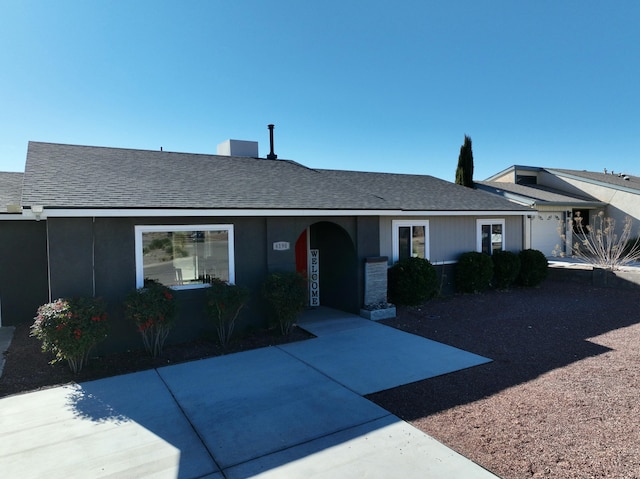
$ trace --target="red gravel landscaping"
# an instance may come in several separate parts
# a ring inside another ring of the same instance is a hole
[[[556,478],[640,478],[640,291],[597,288],[570,282],[547,281],[539,288],[459,296],[431,301],[419,308],[401,308],[396,319],[384,321],[389,325],[491,358],[491,363],[371,395],[370,399],[457,451],[505,479],[549,477]]]

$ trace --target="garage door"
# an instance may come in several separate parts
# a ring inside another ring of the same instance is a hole
[[[552,256],[553,251],[557,245],[561,244],[561,239],[558,230],[561,225],[563,214],[562,212],[539,212],[532,220],[531,230],[532,238],[532,248],[541,251],[547,256]]]

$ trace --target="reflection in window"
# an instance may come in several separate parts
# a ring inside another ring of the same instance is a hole
[[[136,258],[138,265],[137,285],[141,286],[145,279],[152,279],[171,287],[187,287],[208,284],[214,277],[229,282],[234,282],[232,259],[232,227],[219,227],[209,226],[200,230],[193,227],[149,226],[137,226],[136,231],[137,251],[141,253],[141,258]]]
[[[421,225],[417,226],[403,226],[399,227],[398,235],[399,241],[399,261],[410,257],[416,257],[425,258],[425,227]]]
[[[479,222],[479,251],[491,255],[496,251],[500,251],[504,249],[504,240],[503,236],[504,228],[504,222],[500,220],[496,222]]]
[[[394,230],[393,237],[394,261],[402,260],[411,257],[417,257],[427,259],[429,254],[428,241],[428,221],[415,221],[393,220],[393,226]]]

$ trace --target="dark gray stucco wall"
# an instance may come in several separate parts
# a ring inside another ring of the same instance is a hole
[[[134,289],[136,284],[135,271],[135,243],[134,228],[135,222],[130,219],[108,218],[96,218],[94,225],[94,234],[95,292],[96,296],[104,298],[107,302],[112,329],[108,338],[100,347],[101,351],[114,351],[126,349],[139,349],[141,345],[140,340],[134,326],[125,320],[122,304],[127,294]]]
[[[307,227],[309,222],[299,218],[279,217],[275,218],[271,217],[266,219],[266,241],[265,243],[267,264],[266,265],[268,272],[287,271],[296,271],[295,252],[295,245],[298,238]],[[274,250],[273,244],[277,242],[288,242],[290,247],[288,250]]]
[[[52,300],[62,297],[83,296],[93,296],[94,292],[93,255],[93,220],[89,218],[48,218],[48,226],[50,285]]]
[[[47,250],[46,235],[47,221],[0,221],[0,316],[3,326],[15,325],[22,322],[31,322],[39,306],[47,302],[49,298],[48,284]]]
[[[239,330],[250,326],[263,326],[265,320],[256,298],[260,285],[266,274],[265,218],[221,218],[199,217],[190,219],[177,218],[52,218],[49,231],[51,271],[51,287],[55,297],[66,297],[82,295],[103,297],[107,302],[112,328],[109,338],[99,347],[99,352],[109,352],[128,349],[140,349],[141,343],[137,331],[124,317],[123,301],[128,293],[135,289],[135,226],[155,224],[171,225],[182,224],[234,224],[236,283],[247,287],[255,294],[238,323]],[[175,343],[214,335],[204,311],[206,289],[175,291],[180,313],[167,343]]]
[[[266,218],[262,217],[230,218],[221,217],[197,217],[191,218],[49,218],[49,231],[51,287],[54,298],[81,295],[96,295],[107,300],[112,327],[111,335],[99,348],[99,352],[141,348],[141,341],[133,325],[128,323],[124,317],[123,302],[127,294],[135,288],[135,225],[234,224],[236,283],[252,290],[252,298],[238,322],[238,330],[266,326],[266,319],[259,295],[262,282],[269,272],[281,270],[295,271],[295,241],[309,225],[324,223],[335,225],[338,237],[347,238],[339,244],[349,246],[353,260],[350,270],[346,276],[349,287],[344,289],[345,298],[335,303],[355,312],[361,305],[363,294],[363,270],[364,258],[379,255],[378,218],[334,217],[313,218],[293,217]],[[179,315],[176,326],[168,338],[169,343],[181,342],[215,334],[204,313],[206,289],[176,290],[179,307]],[[335,247],[329,227],[322,240],[325,249]],[[278,251],[273,249],[273,242],[289,241],[290,250]],[[344,256],[334,254],[334,263],[338,264]]]

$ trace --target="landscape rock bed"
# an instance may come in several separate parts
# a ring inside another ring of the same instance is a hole
[[[399,308],[397,318],[382,323],[494,359],[491,363],[371,395],[370,399],[504,479],[551,477],[556,478],[640,478],[640,291],[596,287],[570,282],[548,281],[539,288],[494,291],[479,295],[463,295],[431,301],[419,308]]]

